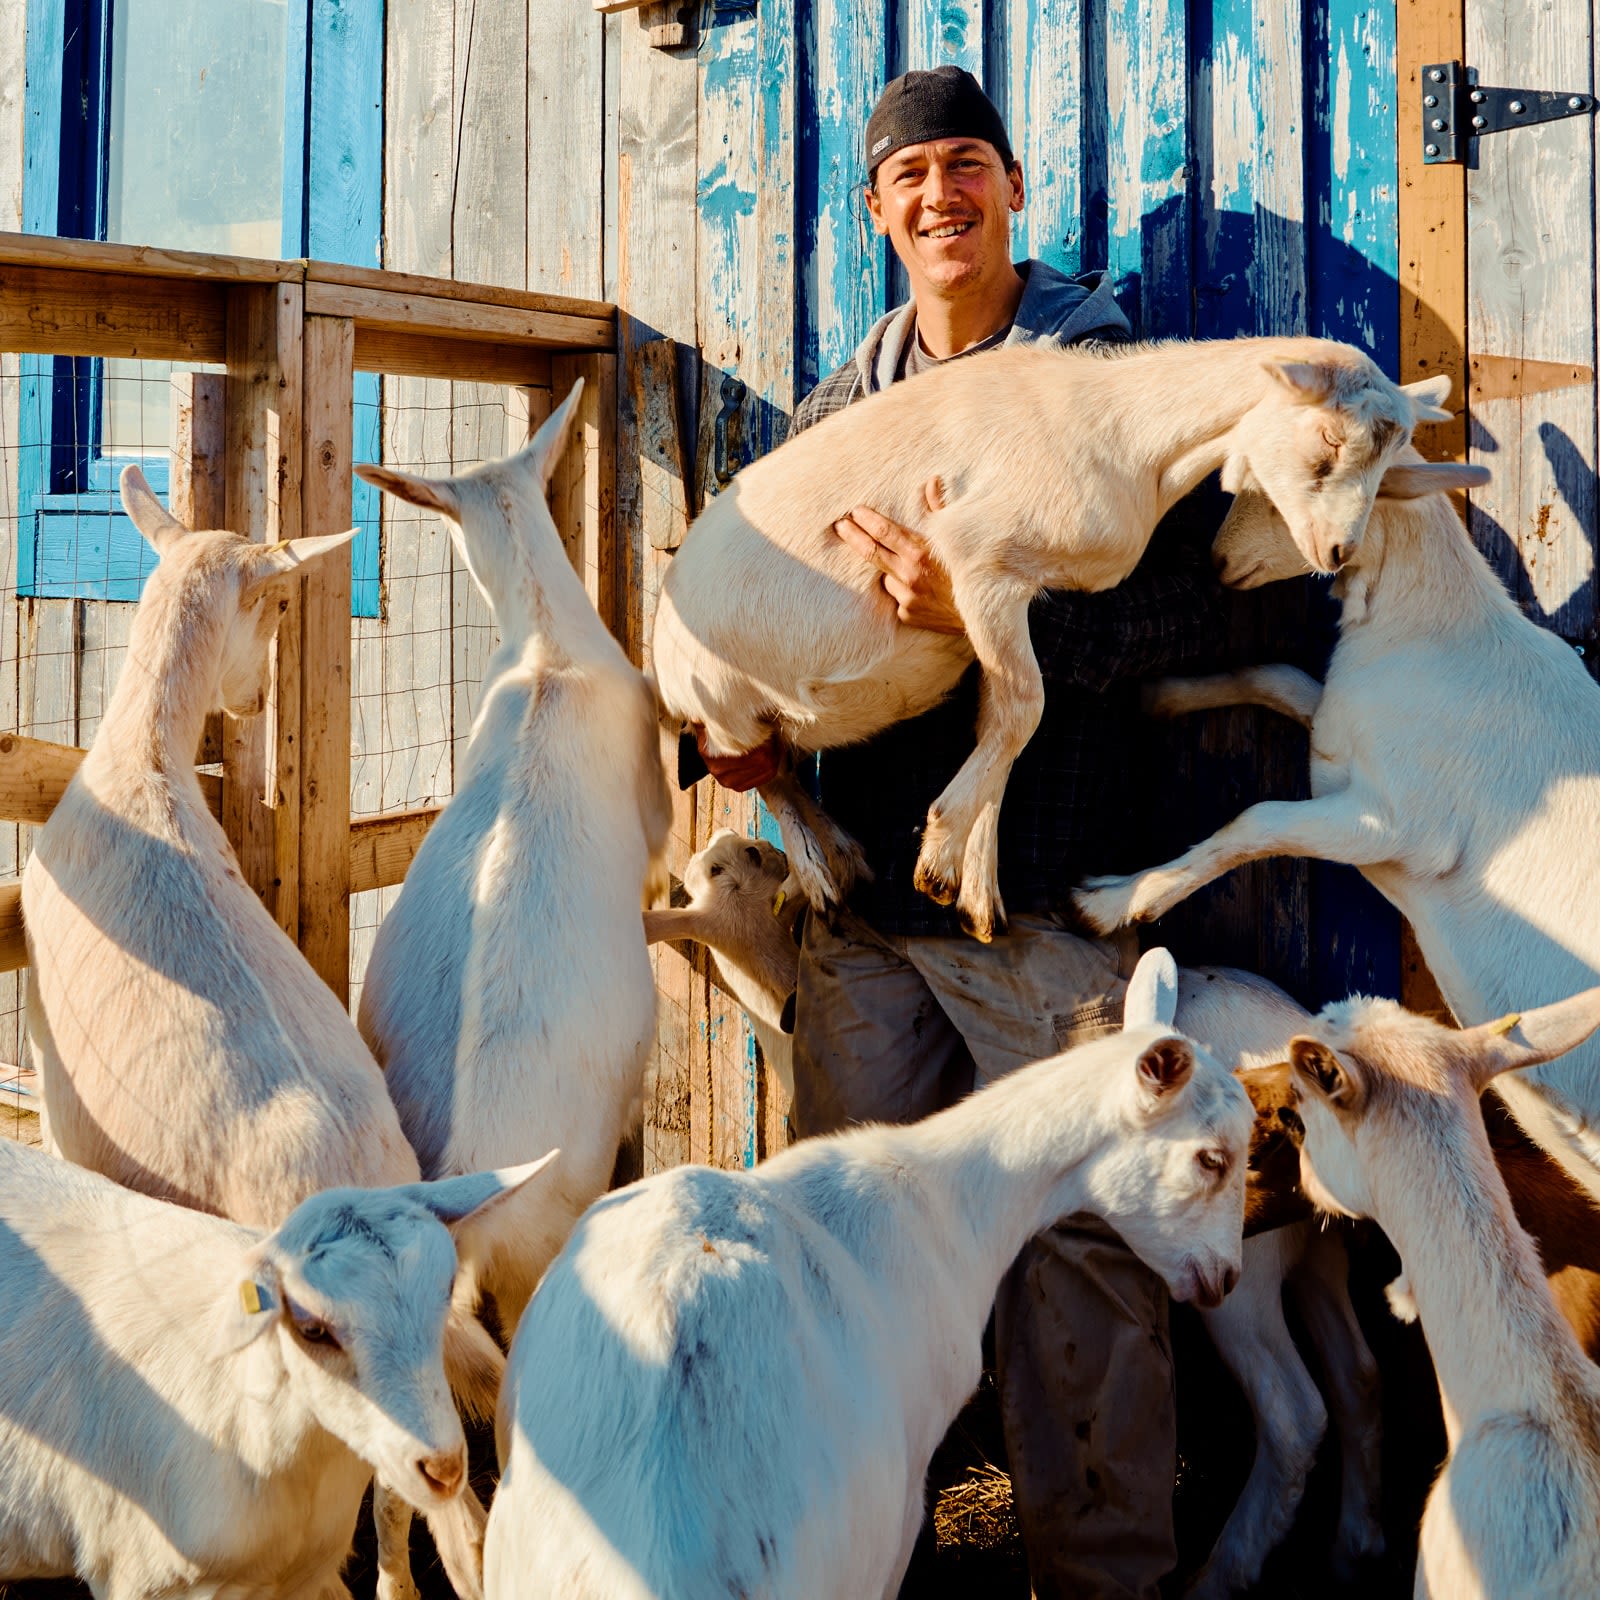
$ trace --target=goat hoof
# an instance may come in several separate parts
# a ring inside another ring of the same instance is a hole
[[[943,876],[935,874],[919,866],[914,877],[914,885],[917,890],[941,906],[949,906],[956,899],[958,887]]]
[[[990,944],[997,933],[1004,935],[1006,931],[1006,922],[1003,914],[980,914],[962,907],[958,912],[959,925],[965,933],[985,944]]]

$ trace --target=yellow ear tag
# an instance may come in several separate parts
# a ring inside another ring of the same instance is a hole
[[[1519,1023],[1521,1019],[1521,1013],[1508,1013],[1489,1025],[1489,1032],[1496,1035],[1502,1035],[1509,1034]]]
[[[257,1315],[270,1309],[270,1301],[258,1284],[251,1280],[246,1280],[240,1283],[240,1297],[244,1311],[249,1315]]]
[[[787,896],[785,890],[780,888],[776,893],[772,903],[772,913],[774,917],[780,915],[786,903]]]

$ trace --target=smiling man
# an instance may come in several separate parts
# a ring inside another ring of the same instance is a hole
[[[1114,591],[1041,594],[1029,618],[1046,692],[1043,720],[1012,771],[1000,820],[1000,878],[1010,928],[986,947],[960,933],[952,914],[917,893],[911,880],[929,804],[972,750],[979,693],[975,669],[943,705],[860,746],[826,753],[819,768],[824,805],[861,842],[876,879],[859,886],[833,928],[807,918],[796,1003],[792,1131],[810,1136],[864,1120],[911,1121],[939,1110],[987,1080],[1118,1025],[1130,951],[1080,935],[1069,894],[1078,879],[1140,854],[1139,784],[1134,773],[1139,678],[1195,661],[1222,630],[1207,555],[1211,526],[1159,531],[1140,567]],[[1172,1515],[1176,1446],[1165,1287],[1112,1233],[1088,1219],[1072,1219],[1031,1243],[1006,1279],[996,1305],[997,1374],[1017,1507],[1039,1600],[1147,1600],[1175,1561]],[[888,85],[868,124],[866,209],[907,270],[913,298],[878,321],[851,360],[820,383],[796,409],[794,431],[927,368],[1001,344],[1125,341],[1131,332],[1102,275],[1071,279],[1040,260],[1012,262],[1011,217],[1025,206],[1024,179],[998,112],[969,73],[952,66],[907,74]],[[916,533],[860,506],[836,530],[876,567],[905,624],[963,632],[945,574]],[[771,775],[775,746],[708,763],[724,785],[748,789]]]

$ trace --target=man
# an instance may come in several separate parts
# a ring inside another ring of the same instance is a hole
[[[1138,716],[1137,679],[1201,655],[1220,629],[1205,550],[1186,549],[1160,533],[1138,569],[1112,592],[1043,594],[1031,610],[1031,634],[1047,690],[1043,721],[1012,771],[1000,820],[1000,881],[1010,929],[986,947],[958,932],[953,915],[916,893],[911,882],[927,808],[974,746],[976,670],[940,708],[821,760],[822,803],[862,845],[876,879],[858,888],[832,930],[814,916],[806,924],[796,1005],[794,1131],[803,1137],[864,1120],[912,1121],[944,1107],[977,1085],[1117,1025],[1128,964],[1123,947],[1079,936],[1071,920],[1070,886],[1139,854],[1131,745]],[[1165,1287],[1113,1234],[1087,1218],[1041,1235],[1016,1262],[996,1303],[996,1349],[1004,1428],[1035,1594],[1045,1597],[1148,1597],[1175,1561],[1171,1508],[1176,1449]],[[999,114],[970,74],[952,66],[902,76],[887,87],[867,126],[867,211],[906,268],[913,298],[875,324],[851,361],[820,383],[796,410],[795,431],[888,384],[999,344],[1124,341],[1131,333],[1104,280],[1070,280],[1039,261],[1012,263],[1009,218],[1025,205],[1024,179]],[[837,534],[877,566],[905,624],[962,632],[946,574],[917,535],[863,506],[837,525]],[[749,788],[771,775],[770,749],[708,763],[725,784]]]

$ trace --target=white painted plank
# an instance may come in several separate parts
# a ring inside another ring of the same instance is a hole
[[[605,97],[604,18],[566,0],[528,0],[527,147],[530,157],[527,191],[527,288],[537,291],[600,298],[604,295],[604,233]]]
[[[1548,362],[1593,370],[1595,359],[1594,127],[1588,117],[1562,120],[1481,139],[1478,169],[1468,172],[1469,348],[1474,360]],[[1596,424],[1593,377],[1572,387],[1491,399],[1477,383],[1471,401],[1473,459],[1492,468],[1494,480],[1472,497],[1474,536],[1533,616],[1567,636],[1592,638],[1595,625]],[[1475,0],[1467,9],[1467,56],[1485,83],[1588,91],[1594,32],[1590,0],[1554,0],[1533,9],[1510,0]]]

